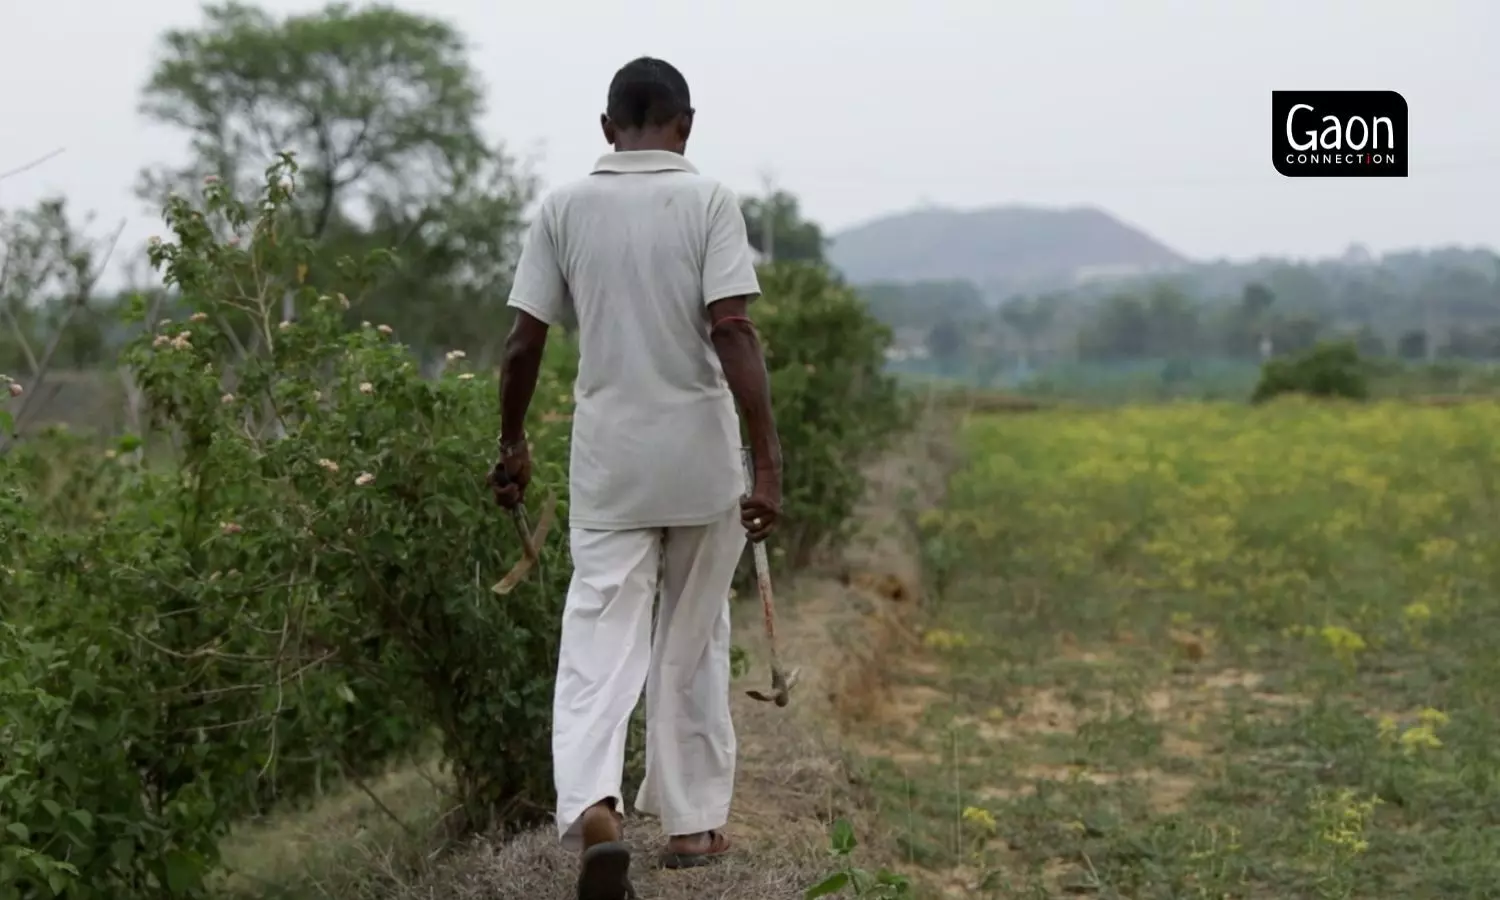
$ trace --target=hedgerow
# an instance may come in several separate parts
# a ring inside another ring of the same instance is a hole
[[[187,314],[171,322],[133,311],[146,326],[123,357],[149,404],[153,437],[126,436],[107,448],[62,435],[20,442],[0,463],[0,898],[198,898],[218,860],[218,843],[232,824],[275,803],[307,800],[332,781],[357,779],[435,742],[452,771],[456,794],[448,825],[455,831],[517,827],[541,820],[551,808],[549,723],[558,626],[569,570],[565,523],[572,347],[560,339],[545,366],[529,428],[538,469],[530,498],[533,524],[551,520],[536,570],[501,597],[491,587],[522,558],[520,543],[484,488],[497,426],[495,381],[452,352],[438,378],[425,377],[399,336],[378,322],[358,322],[360,301],[398,262],[389,252],[327,264],[295,226],[297,166],[286,156],[267,169],[264,193],[248,205],[211,180],[197,198],[173,197],[164,213],[171,234],[151,245],[151,260]],[[761,273],[768,300],[757,311],[769,353],[787,468],[785,546],[794,562],[840,534],[861,488],[856,462],[900,422],[894,386],[879,370],[886,334],[850,292],[817,268],[774,266]]]
[[[794,262],[771,265],[759,273],[764,297],[754,308],[770,371],[774,407],[785,458],[784,509],[785,527],[776,542],[793,568],[807,564],[815,550],[845,538],[865,482],[861,463],[870,458],[905,421],[905,410],[894,379],[883,371],[886,351],[892,337],[889,328],[871,316],[863,299],[821,265]]]

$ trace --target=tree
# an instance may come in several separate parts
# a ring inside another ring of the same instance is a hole
[[[1383,337],[1369,325],[1363,325],[1350,337],[1360,355],[1367,358],[1376,358],[1385,356],[1387,352],[1387,346]]]
[[[1304,314],[1276,318],[1269,333],[1277,353],[1296,354],[1312,349],[1318,342],[1325,323],[1316,315]]]
[[[943,281],[877,282],[858,286],[857,290],[875,317],[893,328],[928,328],[933,322],[944,318],[969,325],[986,318],[990,312],[979,289],[971,282],[960,280]]]
[[[61,361],[77,366],[98,364],[103,356],[105,322],[94,296],[95,285],[114,248],[124,222],[106,242],[89,237],[86,225],[77,224],[62,199],[47,199],[32,208],[0,216],[0,321],[6,332],[0,339],[0,370],[19,370],[23,377],[17,382],[25,393],[11,423],[19,429],[48,402],[49,394],[43,391],[50,370]],[[0,429],[0,452],[10,445],[11,435]]]
[[[1151,290],[1147,299],[1147,315],[1151,326],[1148,341],[1151,356],[1181,358],[1197,355],[1200,326],[1198,305],[1169,283],[1157,283]]]
[[[1147,358],[1151,349],[1150,316],[1146,304],[1138,297],[1128,294],[1120,294],[1108,299],[1098,308],[1092,320],[1079,336],[1079,351],[1082,358],[1106,362]]]
[[[824,263],[827,241],[820,226],[802,217],[799,200],[787,191],[775,190],[765,197],[745,197],[741,203],[751,244],[759,253],[766,254],[769,242],[771,256],[775,261]]]
[[[930,355],[946,365],[961,354],[965,345],[964,333],[958,324],[948,318],[941,318],[928,331],[926,341],[927,348]]]
[[[1423,330],[1413,329],[1402,333],[1397,342],[1397,354],[1399,358],[1408,361],[1415,361],[1427,359],[1428,336]]]
[[[1029,298],[1014,298],[1000,307],[1000,319],[1019,336],[1022,345],[1023,365],[1028,367],[1032,364],[1036,341],[1052,324],[1057,308],[1057,298],[1049,296]]]
[[[505,296],[518,245],[522,212],[535,189],[501,148],[487,143],[478,126],[484,95],[460,33],[445,22],[381,5],[356,8],[340,4],[278,19],[263,11],[231,2],[207,6],[201,28],[169,31],[162,40],[163,53],[145,89],[141,110],[151,119],[186,131],[193,154],[187,167],[143,173],[140,193],[155,198],[205,178],[219,178],[246,196],[265,165],[284,151],[295,153],[300,169],[296,211],[302,234],[331,247],[311,266],[314,284],[334,258],[376,247],[392,247],[403,264],[376,290],[370,307],[419,347],[458,343],[482,354],[494,352],[503,334]]]
[[[1253,282],[1246,285],[1242,293],[1240,306],[1250,321],[1257,321],[1269,312],[1275,301],[1275,295],[1261,283]]]
[[[1271,340],[1271,315],[1277,299],[1268,287],[1258,282],[1249,282],[1243,289],[1239,303],[1229,315],[1224,340],[1224,348],[1231,356],[1264,358],[1267,353],[1267,342]]]

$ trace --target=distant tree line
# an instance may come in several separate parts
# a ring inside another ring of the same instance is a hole
[[[1402,253],[1362,262],[1211,264],[1156,279],[1118,280],[1071,290],[994,301],[968,282],[881,283],[861,287],[874,312],[895,328],[905,346],[957,375],[1013,366],[1030,367],[1052,363],[1117,363],[1157,359],[1254,361],[1303,352],[1325,340],[1348,340],[1365,356],[1429,362],[1440,360],[1500,361],[1500,257],[1486,251],[1439,250],[1425,253]]]
[[[932,370],[984,380],[1006,370],[1029,370],[1061,363],[1115,364],[1154,360],[1255,362],[1304,353],[1324,341],[1348,341],[1365,357],[1410,361],[1500,361],[1500,256],[1486,250],[1443,249],[1394,253],[1377,258],[1355,248],[1343,258],[1304,264],[1275,259],[1197,264],[1165,277],[1113,278],[1053,292],[1002,298],[988,296],[977,284],[961,279],[869,283],[855,286],[874,314],[897,332],[897,354],[923,358]],[[828,240],[819,225],[804,218],[795,195],[778,190],[768,197],[746,197],[744,207],[752,244],[763,253],[769,239],[778,259],[825,262]]]

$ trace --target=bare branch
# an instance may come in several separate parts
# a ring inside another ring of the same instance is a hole
[[[301,678],[305,673],[337,656],[337,651],[328,651],[322,655],[302,662],[298,668],[284,676],[279,675],[274,681],[250,683],[237,683],[221,687],[192,691],[178,690],[176,694],[186,699],[208,699],[230,694],[265,690]]]
[[[0,181],[23,173],[37,167],[63,153],[66,148],[59,147],[42,156],[15,168],[5,171],[0,171]]]

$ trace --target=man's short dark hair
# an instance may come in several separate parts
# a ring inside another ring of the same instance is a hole
[[[609,89],[606,114],[620,128],[658,127],[668,124],[679,115],[692,112],[689,88],[684,76],[668,62],[651,57],[641,57],[628,63],[617,72],[611,82]]]

